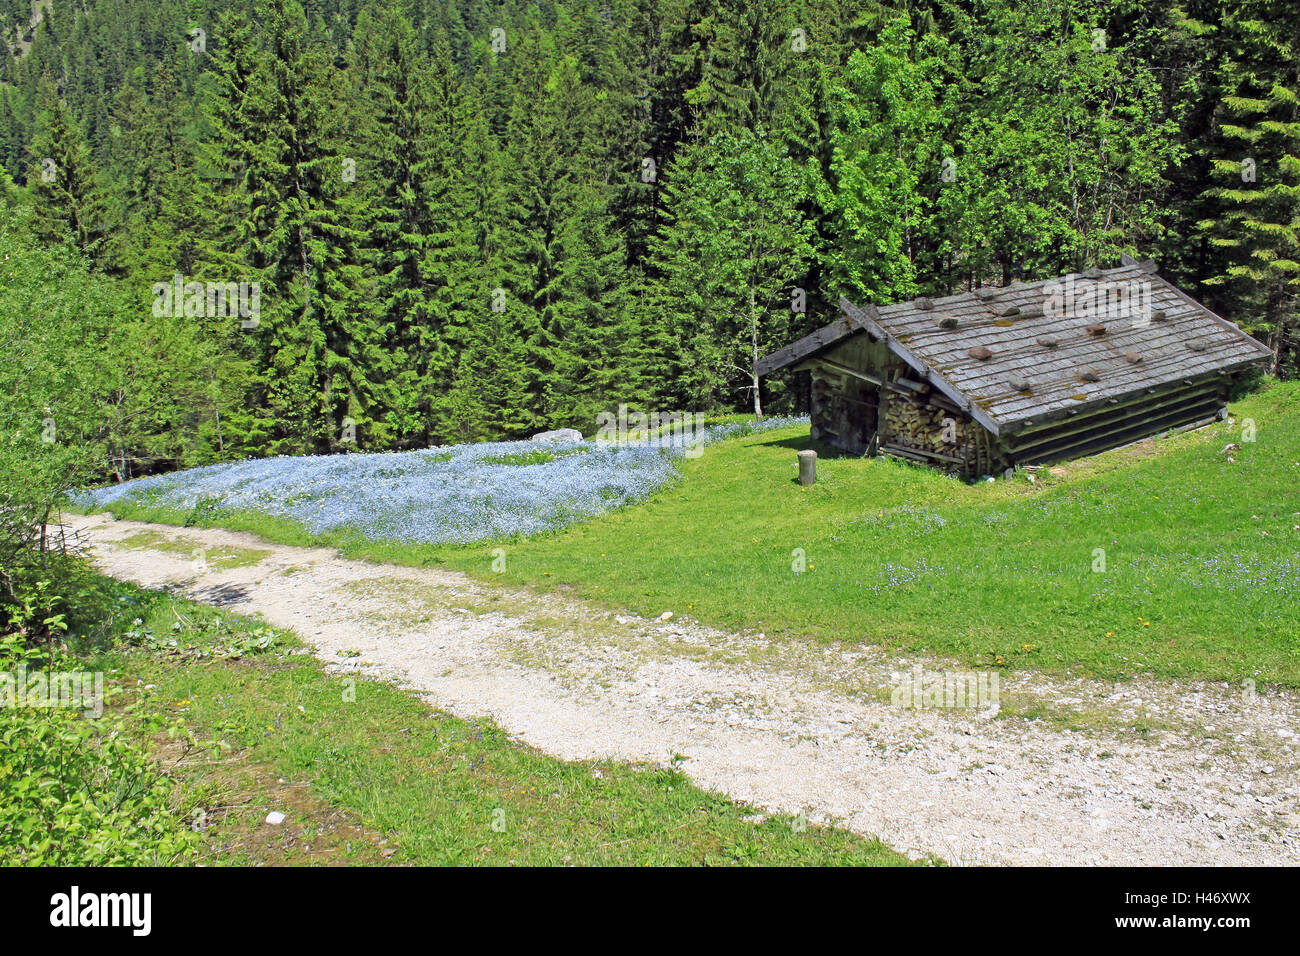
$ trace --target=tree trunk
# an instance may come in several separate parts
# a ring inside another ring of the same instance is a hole
[[[219,386],[216,381],[214,368],[210,362],[209,369],[209,380],[213,390],[212,397],[217,433],[219,456],[220,460],[224,461],[224,442],[220,410]]]
[[[1273,354],[1270,364],[1269,373],[1280,378],[1284,377],[1290,334],[1290,303],[1284,292],[1275,289],[1269,298],[1266,315],[1269,319],[1270,332],[1267,344]]]
[[[759,359],[758,333],[757,329],[758,323],[754,288],[752,283],[749,288],[749,305],[751,329],[751,374],[754,414],[758,420],[762,420],[762,413],[758,373],[757,366]]]
[[[1270,373],[1280,378],[1288,378],[1288,355],[1295,350],[1295,337],[1298,331],[1292,328],[1292,318],[1283,308],[1278,315],[1274,327],[1269,344],[1273,351]]]

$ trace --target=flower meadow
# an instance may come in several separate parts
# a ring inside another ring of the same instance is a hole
[[[677,460],[688,451],[688,439],[677,435],[650,443],[617,444],[592,441],[545,442],[515,441],[434,447],[418,451],[256,459],[217,464],[82,491],[72,496],[76,505],[99,511],[120,502],[153,508],[220,513],[254,512],[293,520],[313,534],[347,530],[371,539],[424,544],[462,544],[549,532],[647,498],[677,478]],[[697,438],[704,444],[809,422],[807,418],[777,417],[760,421],[709,425]]]

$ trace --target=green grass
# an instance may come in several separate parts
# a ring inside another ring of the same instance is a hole
[[[385,682],[327,673],[294,636],[215,609],[120,584],[116,618],[94,638],[93,665],[109,670],[127,705],[140,694],[146,712],[182,719],[195,738],[220,744],[216,760],[191,754],[170,772],[179,781],[178,808],[186,817],[209,818],[200,859],[206,863],[573,864],[579,865],[802,864],[903,865],[907,859],[879,842],[785,816],[746,821],[752,810],[691,786],[680,766],[655,769],[610,762],[564,762],[509,740],[489,721],[459,721]],[[288,812],[279,829],[261,822],[272,808]],[[349,821],[346,841],[336,831],[339,818]]]
[[[490,465],[499,465],[520,466],[542,464],[550,462],[569,455],[586,453],[586,449],[579,448],[560,451],[540,450],[491,456],[482,459],[483,464]]]
[[[759,628],[771,636],[857,642],[953,656],[977,666],[1072,671],[1108,678],[1147,674],[1300,686],[1300,383],[1282,383],[1248,396],[1230,408],[1236,421],[1067,464],[1067,476],[965,484],[920,467],[885,459],[822,457],[816,486],[797,486],[795,450],[815,446],[799,428],[722,443],[683,463],[684,479],[647,502],[544,537],[506,543],[506,573],[491,573],[493,543],[464,548],[372,543],[344,533],[316,540],[297,527],[255,515],[221,516],[222,523],[291,544],[332,543],[351,556],[398,563],[446,565],[488,579],[548,588],[564,585],[580,596],[652,616],[669,609],[724,628]],[[177,521],[180,516],[130,506],[113,509],[121,517]],[[1241,423],[1256,422],[1256,441],[1242,441]],[[1220,452],[1229,441],[1242,444],[1232,463]],[[796,549],[802,549],[807,571],[795,574]],[[1105,571],[1094,571],[1098,548],[1105,551]]]
[[[217,570],[226,570],[255,565],[270,554],[270,550],[223,547],[196,549],[188,542],[170,539],[154,531],[142,531],[123,539],[121,544],[127,548],[145,549],[178,554],[197,561],[201,560],[210,567]]]

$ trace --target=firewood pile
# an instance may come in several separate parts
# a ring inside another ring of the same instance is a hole
[[[967,426],[960,416],[919,399],[895,396],[887,403],[883,436],[885,442],[919,450],[958,458],[962,457],[967,437]]]

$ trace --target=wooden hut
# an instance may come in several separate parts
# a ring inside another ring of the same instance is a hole
[[[842,315],[833,323],[759,360],[757,372],[764,377],[783,369],[810,370],[812,436],[852,454],[888,454],[919,461],[964,477],[1001,473],[1018,464],[1042,464],[1090,454],[1162,432],[1202,426],[1225,416],[1227,393],[1234,377],[1269,360],[1269,349],[1156,275],[1154,264],[1129,261],[1117,268],[886,306],[858,306],[841,298]]]

